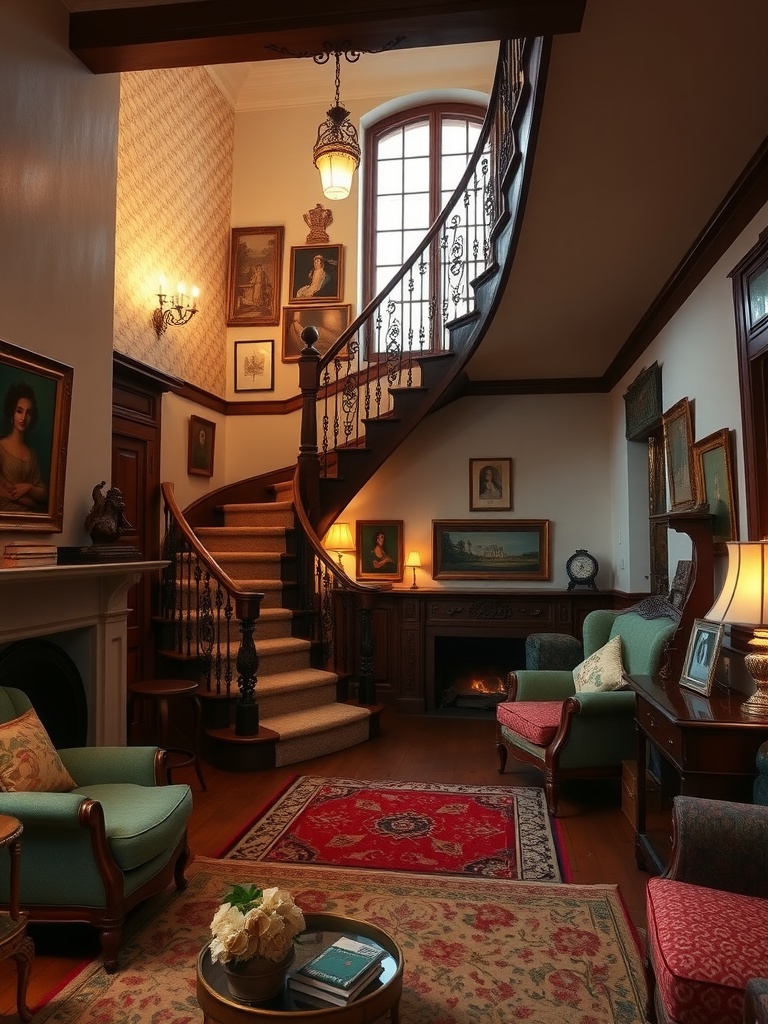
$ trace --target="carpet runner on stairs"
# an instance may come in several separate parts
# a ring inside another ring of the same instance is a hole
[[[293,615],[286,592],[292,586],[282,581],[284,564],[290,564],[295,512],[290,501],[279,500],[273,502],[226,505],[222,507],[224,526],[198,528],[195,534],[240,589],[265,593],[254,636],[259,662],[256,691],[260,727],[278,734],[275,756],[275,766],[288,765],[348,748],[369,739],[371,732],[371,712],[368,708],[337,701],[337,674],[310,666],[311,646],[309,641],[292,635]],[[238,624],[233,620],[229,626],[235,646],[239,640]],[[238,675],[234,662],[237,649],[234,645],[231,670],[233,680]]]

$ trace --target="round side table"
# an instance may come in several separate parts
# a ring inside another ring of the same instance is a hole
[[[10,859],[9,910],[0,912],[0,959],[11,958],[16,962],[17,974],[17,1000],[18,1014],[24,1022],[32,1019],[32,1013],[27,1004],[26,997],[30,971],[34,955],[34,946],[32,940],[26,934],[28,914],[20,910],[19,899],[20,836],[23,830],[21,822],[13,817],[0,814],[0,846],[7,847]]]
[[[391,1024],[399,1024],[399,1003],[402,992],[404,959],[400,945],[382,929],[355,919],[326,914],[309,914],[305,916],[306,928],[296,945],[296,958],[291,969],[295,970],[342,935],[362,941],[372,941],[386,950],[381,977],[365,994],[342,1007],[329,1003],[321,1007],[307,1005],[299,992],[294,992],[286,985],[276,998],[262,1004],[248,1004],[235,999],[230,995],[223,966],[212,963],[207,945],[200,953],[197,966],[197,1000],[204,1014],[204,1024],[252,1024],[257,1021],[270,1021],[276,1024],[371,1024],[389,1010]]]

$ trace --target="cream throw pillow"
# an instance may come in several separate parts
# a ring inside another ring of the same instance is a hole
[[[574,684],[577,692],[592,692],[616,690],[626,686],[623,678],[624,668],[621,655],[621,638],[618,634],[610,640],[605,645],[582,662],[573,669]]]
[[[71,792],[77,785],[67,771],[34,709],[30,709],[19,717],[0,724],[0,790],[7,792]]]

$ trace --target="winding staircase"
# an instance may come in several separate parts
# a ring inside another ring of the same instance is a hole
[[[341,511],[426,415],[460,393],[464,366],[481,341],[493,317],[514,257],[530,174],[549,54],[549,40],[537,38],[502,42],[489,109],[474,154],[454,194],[421,243],[388,286],[370,302],[324,357],[314,348],[315,328],[305,328],[299,368],[302,414],[297,465],[229,486],[182,511],[175,502],[172,485],[163,484],[166,523],[165,556],[170,561],[162,582],[157,644],[161,675],[185,674],[200,680],[205,726],[204,756],[213,763],[232,770],[249,770],[299,762],[364,741],[377,730],[379,711],[372,682],[373,646],[370,616],[379,590],[350,580],[322,548],[321,539]]]

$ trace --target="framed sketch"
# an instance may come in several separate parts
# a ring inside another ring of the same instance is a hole
[[[235,341],[234,376],[236,392],[274,391],[274,340],[257,341]]]
[[[351,305],[337,305],[333,306],[309,306],[283,307],[284,320],[282,361],[288,363],[298,361],[305,344],[301,337],[302,331],[308,326],[316,326],[320,335],[315,346],[323,357],[349,325],[351,316]],[[340,354],[343,358],[346,353],[345,349]]]
[[[448,521],[433,521],[433,579],[519,580],[550,580],[549,547],[549,520],[452,520]]]
[[[215,423],[193,415],[189,419],[188,446],[188,475],[213,476],[215,432]]]
[[[477,458],[469,460],[469,511],[481,511],[486,509],[511,510],[512,506],[512,460],[508,458]]]
[[[404,565],[403,544],[403,521],[375,520],[371,521],[357,521],[356,526],[356,579],[365,580],[377,579],[391,581],[402,581]]]
[[[306,245],[292,247],[290,258],[290,301],[303,303],[310,302],[337,302],[342,299],[343,249],[342,245]]]
[[[683,398],[663,415],[663,430],[668,481],[672,512],[693,509],[697,504],[696,478],[692,456],[693,433],[691,406],[688,398]]]
[[[731,433],[727,428],[723,428],[696,442],[693,447],[700,499],[708,504],[710,512],[713,516],[713,536],[715,543],[722,548],[726,542],[738,540],[738,528],[736,516],[731,450]]]
[[[227,326],[275,326],[279,324],[284,233],[283,226],[270,227],[249,227],[232,229],[228,282]]]
[[[0,394],[2,398],[3,422],[0,431],[0,530],[62,532],[65,478],[74,368],[0,341]]]
[[[724,630],[722,623],[713,623],[703,619],[695,619],[691,633],[683,667],[680,685],[699,692],[707,696],[711,693]]]

